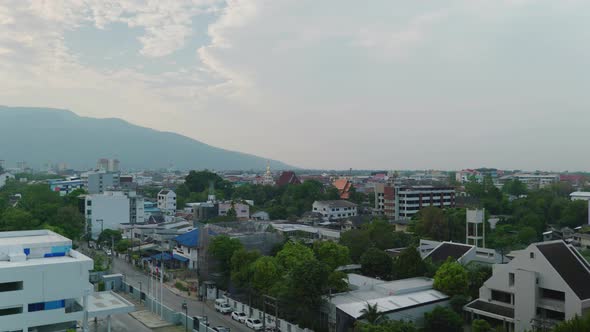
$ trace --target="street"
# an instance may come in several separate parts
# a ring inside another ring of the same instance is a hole
[[[183,302],[187,302],[189,316],[206,316],[209,320],[211,327],[220,326],[228,327],[233,331],[251,332],[252,330],[248,328],[243,324],[233,321],[229,315],[223,315],[215,311],[215,310],[199,301],[185,298],[172,292],[164,286],[163,296],[165,305],[179,312],[183,312],[182,307]],[[133,266],[124,260],[118,258],[114,258],[113,273],[120,273],[124,275],[126,282],[138,289],[140,288],[140,281],[144,292],[148,284],[148,277],[140,271],[136,270]]]

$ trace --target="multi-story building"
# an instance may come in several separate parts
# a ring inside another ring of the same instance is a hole
[[[176,211],[177,207],[176,196],[175,192],[171,190],[164,189],[158,193],[157,198],[158,208],[164,213],[169,215],[173,215]]]
[[[108,190],[112,190],[119,187],[119,173],[110,173],[103,171],[98,172],[90,172],[84,175],[87,177],[87,189],[88,193],[93,194],[101,193]]]
[[[64,196],[69,194],[73,191],[79,189],[84,189],[86,186],[86,182],[79,178],[69,178],[65,180],[49,180],[50,191],[59,192],[60,196]]]
[[[97,169],[102,171],[111,172],[119,172],[120,164],[119,160],[117,159],[112,159],[102,158],[97,161]]]
[[[351,202],[343,200],[330,200],[328,201],[315,201],[312,206],[312,211],[315,212],[320,213],[325,221],[346,219],[347,218],[357,216],[357,205]]]
[[[250,205],[243,203],[229,201],[227,202],[220,202],[218,205],[218,212],[219,216],[227,216],[228,212],[233,208],[235,210],[237,219],[248,219],[250,216]]]
[[[144,222],[144,209],[143,198],[134,192],[107,191],[101,194],[86,195],[85,200],[85,214],[89,230],[93,239],[98,238],[99,234],[105,229],[119,229],[122,224],[132,224]]]
[[[520,173],[504,176],[499,179],[501,183],[505,182],[509,180],[518,180],[526,185],[529,190],[541,189],[549,186],[560,181],[560,178],[559,174],[538,174]]]
[[[15,176],[9,173],[1,173],[0,176],[0,188],[4,187],[8,181],[15,179]]]
[[[421,209],[424,207],[433,206],[442,208],[455,207],[455,190],[450,187],[420,186],[408,186],[385,184],[375,184],[375,210],[382,213],[390,219],[397,220],[405,220],[409,219]]]
[[[72,241],[58,234],[47,230],[36,230],[34,231],[0,232],[0,331],[57,331],[76,330],[77,322],[82,322],[83,331],[88,331],[88,317],[107,316],[110,324],[110,314],[130,312],[133,308],[131,304],[112,292],[92,293],[92,286],[89,282],[89,270],[93,269],[93,260],[72,249]]]
[[[575,248],[560,241],[555,241],[531,244],[526,249],[515,252],[513,260],[506,264],[497,264],[493,266],[493,274],[479,290],[479,298],[466,305],[463,309],[471,314],[472,318],[482,318],[491,322],[495,325],[503,325],[506,330],[520,332],[543,328],[547,331],[553,325],[561,321],[590,313],[590,265],[578,252]]]

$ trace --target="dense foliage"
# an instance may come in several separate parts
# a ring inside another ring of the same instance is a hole
[[[406,247],[414,242],[414,238],[410,234],[399,232],[395,232],[394,226],[383,220],[376,220],[370,223],[362,225],[361,229],[355,229],[348,231],[342,233],[340,239],[341,244],[349,248],[351,258],[353,262],[359,262],[362,255],[371,247],[383,250],[388,249]]]

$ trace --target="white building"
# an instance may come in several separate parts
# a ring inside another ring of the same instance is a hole
[[[85,173],[81,175],[82,180],[86,180],[86,184],[88,193],[93,194],[101,193],[105,191],[112,190],[119,187],[119,183],[120,179],[118,173],[111,173],[103,171],[97,172],[91,172]]]
[[[179,260],[183,260],[187,261],[188,268],[197,270],[199,262],[199,250],[201,249],[202,237],[201,233],[202,229],[198,229],[198,228],[191,231],[178,236],[174,240],[176,245],[173,251],[173,257]]]
[[[389,320],[401,320],[414,322],[417,326],[423,326],[424,313],[432,311],[436,306],[449,306],[449,298],[446,294],[433,289],[433,279],[420,277],[398,280],[389,282],[354,274],[348,274],[348,280],[351,291],[332,295],[327,299],[328,305],[322,309],[327,315],[332,331],[347,331],[354,327],[354,322],[362,318],[364,309],[369,305],[377,305],[378,310]]]
[[[351,202],[343,200],[333,200],[329,201],[315,201],[312,206],[312,211],[322,214],[324,220],[328,221],[333,220],[345,219],[349,217],[357,216],[357,205]]]
[[[478,299],[466,305],[463,309],[471,314],[472,318],[482,318],[498,325],[502,325],[509,331],[523,332],[542,326],[550,326],[560,321],[572,319],[576,315],[580,316],[590,313],[590,265],[575,249],[561,241],[555,241],[531,244],[526,249],[515,252],[513,260],[506,264],[497,264],[493,266],[493,274],[480,289]]]
[[[9,173],[3,173],[1,174],[0,175],[0,188],[4,187],[6,183],[7,182],[15,179],[15,176]]]
[[[115,313],[126,313],[133,310],[133,306],[119,296],[110,292],[92,294],[92,286],[89,282],[89,270],[93,269],[93,260],[72,249],[72,241],[49,230],[38,230],[36,231],[0,232],[0,331],[63,331],[76,328],[77,322],[81,321],[84,331],[88,331],[88,318],[109,316]]]
[[[86,195],[85,200],[85,215],[88,225],[89,230],[93,239],[97,239],[103,229],[119,229],[122,224],[131,223],[130,200],[126,193],[118,191],[107,191],[101,194]],[[141,208],[143,212],[143,202]],[[138,213],[136,209],[136,217]]]
[[[526,187],[531,190],[543,188],[555,183],[559,182],[560,178],[559,174],[537,174],[521,173],[501,177],[503,178],[499,179],[503,182],[514,179],[518,180],[528,186]]]
[[[236,202],[220,202],[218,205],[218,212],[219,216],[227,216],[228,212],[233,208],[235,210],[237,219],[248,219],[250,216],[250,206],[247,204]]]
[[[173,215],[176,211],[177,207],[176,196],[175,192],[171,190],[164,189],[159,192],[157,196],[157,203],[158,203],[157,207],[164,213],[169,215]]]

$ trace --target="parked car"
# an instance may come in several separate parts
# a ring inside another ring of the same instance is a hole
[[[223,314],[227,314],[232,312],[233,310],[233,309],[230,305],[225,302],[218,302],[216,299],[215,306],[215,310]]]
[[[217,332],[230,332],[230,328],[225,327],[221,326],[216,326],[218,327],[213,327],[212,329]]]
[[[247,317],[245,313],[238,311],[233,311],[231,315],[231,318],[242,323],[244,323]]]
[[[247,318],[245,321],[247,327],[251,328],[257,331],[263,329],[263,324],[261,320],[253,318]]]

